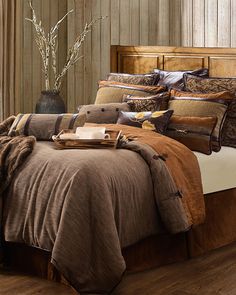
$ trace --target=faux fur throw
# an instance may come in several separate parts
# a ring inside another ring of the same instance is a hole
[[[0,124],[0,196],[10,183],[12,179],[15,172],[25,160],[28,155],[32,152],[35,142],[35,138],[31,136],[28,137],[22,136],[11,137],[7,135],[9,130],[11,126],[14,121],[15,117],[11,116]]]

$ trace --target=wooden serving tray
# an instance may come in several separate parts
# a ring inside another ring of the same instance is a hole
[[[60,135],[66,133],[74,133],[74,130],[70,130],[66,129],[68,130],[62,130],[57,136],[53,136],[53,138],[52,138],[56,145],[58,149],[89,149],[93,148],[97,149],[108,148],[116,148],[117,146],[118,141],[121,135],[121,131],[110,130],[106,130],[106,132],[105,133],[110,135],[110,139],[60,139]]]

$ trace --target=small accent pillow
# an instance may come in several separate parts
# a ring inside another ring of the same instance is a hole
[[[177,88],[181,90],[184,89],[184,74],[189,73],[193,74],[197,76],[206,77],[208,77],[208,69],[203,68],[203,69],[194,70],[178,71],[166,71],[158,69],[154,69],[154,72],[160,75],[160,78],[158,82],[158,85],[163,85],[167,87],[169,89],[173,87]]]
[[[136,127],[155,131],[162,134],[166,131],[170,118],[174,111],[168,110],[165,111],[147,112],[120,112],[119,115],[118,119],[117,124],[122,124]]]
[[[71,129],[75,130],[76,128],[84,125],[86,121],[86,115],[74,114],[32,114],[18,114],[10,129],[8,135],[11,136],[23,135],[27,136],[31,135],[36,137],[37,140],[51,140],[52,136],[58,134],[61,130],[66,129]]]
[[[84,105],[79,107],[79,114],[85,114],[87,117],[86,123],[108,124],[115,124],[117,121],[119,115],[119,111],[123,111],[126,112],[130,111],[130,106],[126,103],[107,103],[109,104],[105,104],[93,105],[95,104],[88,105]]]
[[[227,111],[228,105],[226,101],[221,99],[217,100],[216,99],[212,100],[202,98],[192,97],[172,97],[169,102],[169,109],[172,109],[174,111],[174,115],[181,116],[192,117],[197,117],[216,116],[218,120],[212,136],[212,146],[213,150],[217,152],[221,149],[221,131],[225,118],[226,113]]]
[[[130,84],[122,83],[111,81],[100,81],[95,102],[95,104],[113,103],[122,102],[123,100],[123,95],[125,94],[129,95],[128,94],[136,96],[148,96],[159,93],[165,91],[166,87],[162,86],[147,86]]]
[[[169,93],[167,92],[163,92],[152,96],[142,97],[135,96],[129,95],[124,95],[123,99],[130,107],[132,112],[143,112],[150,111],[152,112],[167,109],[168,105],[169,97]]]
[[[111,73],[107,76],[107,80],[110,81],[114,81],[118,82],[131,84],[138,85],[147,85],[145,86],[157,85],[159,79],[159,75],[155,73],[145,74],[136,74],[118,73]]]
[[[190,74],[185,74],[184,77],[184,88],[186,91],[195,92],[207,93],[211,92],[215,92],[228,91],[234,94],[236,93],[236,78],[223,78],[211,77],[205,78]]]
[[[212,153],[212,134],[217,123],[217,117],[192,117],[172,116],[169,123],[168,128],[166,132],[166,135],[182,143],[186,146],[193,151],[197,151],[209,155]]]

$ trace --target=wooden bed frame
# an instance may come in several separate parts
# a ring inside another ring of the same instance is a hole
[[[199,255],[208,251],[228,244],[232,242],[236,241],[236,208],[236,189],[224,191],[206,195],[206,208],[207,218],[204,224],[190,230],[189,232],[176,235],[164,235],[148,238],[122,251],[127,265],[127,269],[133,271],[142,270],[176,261],[182,260]],[[210,76],[227,77],[236,76],[236,49],[216,48],[187,48],[165,47],[143,47],[111,46],[111,72],[142,73],[152,72],[154,68],[158,68],[166,70],[190,70],[204,67],[209,68]],[[21,269],[25,266],[27,271],[54,280],[61,281],[61,277],[54,268],[50,264],[50,254],[37,249],[7,243],[6,247],[7,251],[8,264]],[[26,259],[27,254],[27,264],[25,263]]]

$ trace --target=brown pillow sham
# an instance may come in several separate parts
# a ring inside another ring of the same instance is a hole
[[[147,86],[130,84],[122,83],[111,81],[100,81],[95,102],[95,104],[102,104],[107,103],[122,102],[123,100],[123,96],[124,94],[128,94],[138,96],[150,96],[150,95],[159,93],[165,91],[166,87],[162,86]]]
[[[37,140],[51,140],[52,136],[58,134],[61,130],[66,129],[71,129],[75,130],[76,128],[84,125],[86,121],[86,115],[74,114],[32,114],[18,114],[13,123],[8,134],[10,136],[24,135],[28,136],[30,135],[35,136]]]
[[[150,111],[152,112],[167,109],[168,105],[169,97],[169,93],[167,92],[163,92],[158,94],[150,96],[145,97],[141,97],[129,95],[124,95],[123,100],[124,101],[130,106],[130,110],[133,112],[141,112]]]
[[[154,72],[158,74],[159,74],[160,78],[159,77],[158,85],[163,85],[167,87],[169,90],[172,86],[173,87],[183,90],[181,89],[184,89],[184,74],[188,73],[195,74],[193,75],[204,77],[208,77],[208,69],[202,68],[204,69],[200,69],[189,71],[191,70],[181,71],[166,71],[158,69],[154,69]]]
[[[217,123],[212,135],[212,146],[213,150],[217,152],[221,149],[221,131],[225,118],[226,113],[227,111],[228,105],[225,101],[221,99],[217,100],[216,99],[212,100],[202,98],[188,97],[172,97],[169,102],[169,109],[172,109],[174,111],[174,115],[180,116],[193,117],[217,116]]]
[[[85,114],[87,117],[86,122],[91,123],[95,123],[102,124],[100,123],[107,124],[113,124],[117,122],[119,111],[123,111],[127,112],[131,110],[128,104],[124,102],[125,103],[113,103],[94,105],[95,104],[88,105],[84,105],[79,107],[79,114]]]
[[[210,99],[230,99],[230,100],[234,99],[234,95],[231,92],[227,91],[216,92],[204,93],[188,92],[184,91],[180,91],[176,89],[172,89],[170,92],[170,96],[173,97],[194,97]]]
[[[145,74],[136,74],[118,73],[110,73],[109,75],[108,73],[107,80],[109,81],[113,81],[131,84],[138,85],[147,85],[145,86],[157,85],[159,79],[159,75],[155,73]]]
[[[166,111],[148,112],[120,112],[119,115],[118,119],[117,124],[122,124],[136,127],[155,131],[162,134],[166,131],[170,118],[174,111],[170,110],[164,110]]]
[[[191,75],[185,75],[184,78],[185,88],[190,91],[196,91],[204,93],[208,93],[214,91],[226,91],[231,93],[234,98],[230,104],[228,108],[227,116],[226,117],[225,122],[222,129],[222,145],[227,146],[236,147],[236,130],[235,125],[236,119],[236,100],[235,96],[236,90],[236,78],[216,78],[212,77],[206,78],[202,78]]]
[[[217,123],[217,117],[192,117],[172,116],[169,123],[166,133],[166,135],[182,143],[186,146],[193,151],[197,151],[208,155],[212,153],[212,144],[211,140],[212,138],[212,134]]]

